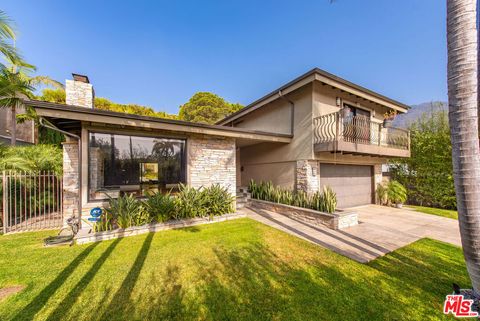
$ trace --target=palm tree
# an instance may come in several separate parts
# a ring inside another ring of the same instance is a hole
[[[448,84],[449,118],[451,136],[454,179],[459,217],[459,223],[464,256],[474,291],[480,295],[480,161],[479,133],[478,128],[478,64],[476,14],[476,0],[447,0],[447,33],[448,55]]]
[[[0,53],[6,58],[11,61],[22,61],[18,53],[15,48],[14,43],[16,36],[14,30],[12,26],[12,20],[8,17],[4,11],[0,10]],[[0,62],[0,68],[3,66]]]
[[[22,122],[29,120],[36,121],[36,115],[34,110],[30,108],[26,109],[24,114],[17,115],[17,111],[24,106],[23,100],[34,97],[33,91],[40,85],[58,88],[63,88],[63,85],[47,76],[31,76],[31,73],[36,70],[35,66],[29,64],[24,61],[19,60],[15,61],[7,58],[7,65],[0,66],[1,89],[0,90],[0,108],[11,108],[11,144],[13,147],[16,143],[16,124]],[[15,94],[14,90],[19,90]]]

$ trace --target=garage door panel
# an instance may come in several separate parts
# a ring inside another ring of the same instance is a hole
[[[320,178],[321,188],[327,185],[331,187],[337,195],[338,207],[342,208],[360,205],[370,204],[372,201],[373,190],[372,192],[372,166],[353,165],[333,164],[320,164]]]

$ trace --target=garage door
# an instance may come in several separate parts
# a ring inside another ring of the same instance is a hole
[[[335,164],[322,164],[320,166],[320,180],[321,188],[326,185],[330,186],[337,195],[338,208],[343,208],[368,204],[372,203],[372,166],[347,165]]]

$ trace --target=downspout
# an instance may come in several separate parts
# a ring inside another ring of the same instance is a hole
[[[293,137],[294,131],[294,109],[295,105],[293,101],[289,99],[285,96],[283,95],[281,90],[279,90],[278,93],[279,97],[283,99],[289,103],[290,103],[291,109],[290,107],[291,117],[291,126],[290,133]]]
[[[80,221],[82,206],[82,150],[81,137],[77,135],[62,130],[58,128],[51,124],[46,124],[45,119],[40,117],[39,124],[44,127],[60,133],[73,138],[78,141],[78,177],[79,175],[78,182],[78,202],[77,206],[78,214],[77,212],[78,218],[78,223],[81,224]],[[63,185],[62,188],[63,190]]]

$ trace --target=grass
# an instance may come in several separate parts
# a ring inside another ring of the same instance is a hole
[[[469,284],[460,248],[432,240],[424,239],[365,265],[246,218],[211,225],[149,234],[80,246],[49,248],[42,247],[42,239],[50,233],[44,232],[0,236],[0,288],[12,285],[26,285],[25,290],[0,302],[0,315],[2,320],[257,320],[426,320],[448,319],[442,313],[442,305],[445,295],[451,292],[451,282],[455,281],[465,287]]]
[[[407,207],[413,209],[418,212],[445,217],[454,219],[458,219],[458,215],[457,211],[453,210],[449,210],[436,208],[420,206],[409,205],[405,207]]]

